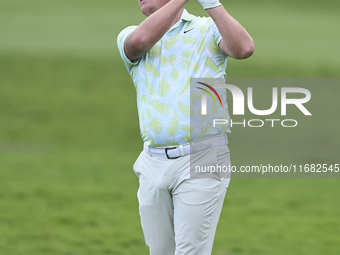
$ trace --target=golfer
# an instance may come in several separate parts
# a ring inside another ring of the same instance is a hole
[[[250,57],[254,50],[253,40],[246,31],[225,9],[218,0],[198,0],[210,17],[198,17],[190,14],[183,8],[188,0],[138,0],[142,13],[148,17],[139,25],[126,28],[119,34],[117,42],[122,59],[133,81],[137,94],[137,103],[141,135],[144,142],[144,148],[133,166],[134,171],[139,179],[138,201],[142,227],[146,244],[149,248],[151,255],[206,255],[211,254],[215,232],[230,178],[223,178],[216,173],[209,178],[193,178],[190,173],[190,164],[205,166],[213,165],[226,166],[230,165],[230,159],[226,133],[230,129],[206,129],[197,136],[190,126],[190,78],[211,78],[226,79],[226,68],[227,58],[244,59]],[[225,95],[220,95],[222,100],[226,100]]]

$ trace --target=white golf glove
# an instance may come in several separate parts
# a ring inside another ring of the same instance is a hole
[[[198,1],[202,6],[205,9],[214,8],[219,6],[222,4],[218,1],[220,0],[198,0]]]

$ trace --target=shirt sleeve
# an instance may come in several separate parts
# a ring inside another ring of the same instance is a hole
[[[222,38],[222,37],[215,23],[211,20],[210,28],[213,32],[213,36],[215,41],[218,46],[220,42],[221,42]]]
[[[117,38],[117,45],[121,56],[125,65],[130,74],[131,70],[131,68],[139,63],[139,60],[137,60],[133,62],[130,61],[126,55],[124,49],[124,44],[125,40],[130,33],[134,31],[137,27],[138,26],[129,26],[120,32]]]
[[[219,44],[223,38],[222,37],[216,25],[212,19],[210,17],[211,21],[210,26],[210,30],[212,31],[214,40],[216,44],[217,47],[221,53],[224,57],[228,57],[228,55],[221,50],[220,51]]]

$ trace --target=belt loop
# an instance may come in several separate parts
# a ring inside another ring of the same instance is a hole
[[[143,145],[144,149],[143,147],[144,151],[146,151],[148,154],[149,152],[149,147],[145,142]]]
[[[194,141],[190,143],[190,153],[195,153],[197,151],[196,148],[195,142]]]
[[[180,155],[183,156],[185,155],[184,149],[183,145],[179,145]]]

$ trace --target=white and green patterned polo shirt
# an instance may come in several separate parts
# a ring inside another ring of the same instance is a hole
[[[124,42],[126,38],[137,26],[126,27],[119,35],[117,41],[119,50],[125,65],[133,80],[137,93],[137,103],[141,135],[144,142],[151,146],[164,146],[184,144],[206,136],[228,132],[230,127],[217,130],[208,129],[193,137],[190,126],[190,78],[213,78],[226,79],[226,73],[227,55],[220,50],[218,45],[222,38],[215,24],[211,18],[194,16],[184,10],[180,19],[148,53],[135,62],[131,62],[124,53]],[[226,95],[221,95],[222,100],[226,100]],[[224,116],[228,117],[227,108]]]

